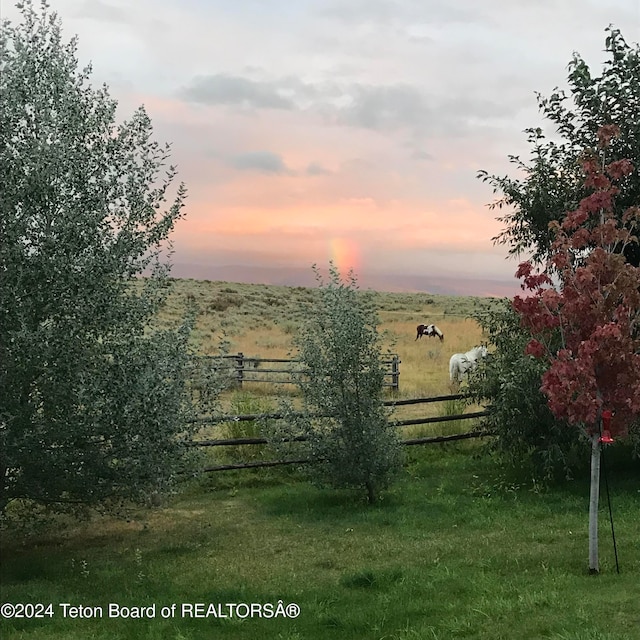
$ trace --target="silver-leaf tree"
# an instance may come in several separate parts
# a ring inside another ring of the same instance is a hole
[[[20,4],[21,22],[0,25],[0,346],[0,513],[16,500],[33,505],[104,505],[114,501],[136,499],[168,486],[181,463],[185,402],[188,326],[172,331],[152,331],[149,325],[166,296],[169,270],[164,257],[169,235],[182,212],[186,191],[182,183],[169,195],[176,171],[166,164],[170,149],[153,141],[151,120],[141,106],[126,123],[115,123],[116,104],[105,86],[95,90],[89,83],[91,68],[79,69],[75,38],[64,43],[58,16],[43,2],[39,9],[27,0]]]

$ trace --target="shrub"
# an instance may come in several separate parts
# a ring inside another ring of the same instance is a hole
[[[495,347],[491,356],[483,360],[469,380],[469,391],[477,402],[488,402],[492,413],[483,419],[485,428],[495,432],[497,436],[489,445],[489,450],[514,467],[528,470],[539,481],[570,476],[581,458],[585,445],[574,430],[553,416],[540,389],[542,376],[545,370],[544,364],[532,357],[524,354],[525,347],[531,338],[529,332],[521,328],[519,317],[506,299],[503,304],[477,313],[476,318],[488,336],[488,342]]]
[[[306,417],[293,420],[300,433],[308,439],[304,447],[313,462],[312,474],[319,483],[340,487],[366,488],[368,502],[374,503],[400,466],[400,442],[395,429],[389,424],[383,401],[384,368],[380,335],[377,330],[378,320],[371,293],[359,292],[354,275],[350,272],[345,283],[331,264],[328,283],[322,282],[316,269],[316,275],[320,285],[319,296],[308,321],[295,339],[305,373],[298,376],[297,381],[302,393]],[[330,414],[328,418],[311,418],[312,414]]]

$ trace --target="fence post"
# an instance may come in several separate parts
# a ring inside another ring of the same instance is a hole
[[[236,361],[237,365],[237,377],[238,387],[242,388],[243,377],[244,361],[244,357],[243,352],[238,352]]]
[[[399,364],[400,362],[397,354],[393,356],[392,363],[392,388],[395,392],[399,390]]]

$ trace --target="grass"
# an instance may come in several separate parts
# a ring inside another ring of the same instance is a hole
[[[622,572],[616,575],[603,495],[601,519],[601,576],[587,575],[588,476],[545,492],[499,470],[492,459],[479,455],[482,444],[468,441],[456,444],[409,447],[401,478],[376,506],[370,507],[352,493],[319,489],[308,484],[298,469],[286,468],[220,473],[193,480],[159,509],[134,511],[125,519],[96,516],[82,524],[62,520],[27,539],[18,531],[4,530],[0,548],[0,598],[3,602],[53,603],[52,618],[0,620],[0,637],[9,639],[128,639],[271,638],[282,640],[361,638],[386,640],[453,639],[637,640],[640,636],[640,484],[638,470],[616,465],[614,445],[609,467],[617,471],[610,481]],[[228,339],[231,352],[243,351],[247,356],[286,357],[313,293],[310,289],[179,280],[160,321],[167,326],[178,322],[190,298],[201,308],[193,338],[195,348],[203,354],[216,354],[220,338]],[[379,294],[380,316],[390,347],[401,356],[400,398],[449,393],[448,360],[451,353],[466,351],[483,339],[478,325],[467,317],[477,300],[422,294]],[[297,618],[181,617],[181,604],[273,603],[281,601],[301,606]],[[256,384],[224,393],[221,408],[229,413],[262,411],[275,406],[274,393],[290,393],[285,385]],[[459,413],[463,406],[454,401],[444,405],[416,405],[398,409],[393,418]],[[468,429],[471,423],[464,421],[404,428],[402,436],[435,435]],[[204,437],[258,435],[259,424],[232,423],[207,428]],[[156,608],[154,618],[108,619],[108,604]],[[60,603],[102,607],[104,618],[63,618]],[[415,338],[416,324],[434,321],[445,333],[445,341]],[[236,459],[242,451],[217,449],[205,452],[214,464]],[[177,604],[176,614],[163,619],[160,609]],[[247,455],[259,456],[270,453],[257,448]]]
[[[466,403],[464,399],[458,399],[454,400],[449,400],[444,402],[444,416],[450,416],[459,415],[463,414],[466,408]],[[460,432],[468,423],[462,420],[453,420],[443,424],[452,432]]]
[[[540,494],[499,475],[489,459],[477,457],[477,443],[426,447],[411,451],[402,477],[380,504],[372,508],[349,493],[314,488],[293,471],[262,471],[216,475],[193,483],[163,509],[137,512],[129,521],[101,518],[86,524],[35,538],[25,545],[5,539],[2,552],[2,601],[54,603],[55,617],[35,620],[0,621],[1,638],[78,638],[283,638],[476,639],[629,640],[640,638],[640,532],[638,478],[631,470],[611,481],[622,572],[616,575],[604,510],[601,516],[601,576],[587,575],[587,477],[565,487]],[[160,618],[160,607],[178,603],[273,603],[298,603],[301,614],[296,618]],[[157,606],[155,619],[63,619],[58,603],[105,607],[111,602],[126,606]]]
[[[254,462],[260,460],[271,460],[276,457],[269,447],[259,446],[226,446],[216,462]],[[274,412],[276,407],[265,398],[253,396],[245,391],[233,394],[230,404],[230,410],[233,415],[248,414],[256,414]],[[244,421],[221,423],[217,428],[223,438],[234,439],[263,437],[265,429],[268,425],[269,421],[263,424],[259,421],[250,420]]]

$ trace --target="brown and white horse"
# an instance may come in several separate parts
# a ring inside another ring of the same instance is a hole
[[[417,326],[417,335],[416,340],[424,335],[429,337],[433,337],[437,336],[442,342],[444,339],[444,334],[436,325],[432,324],[428,325],[421,324]]]

